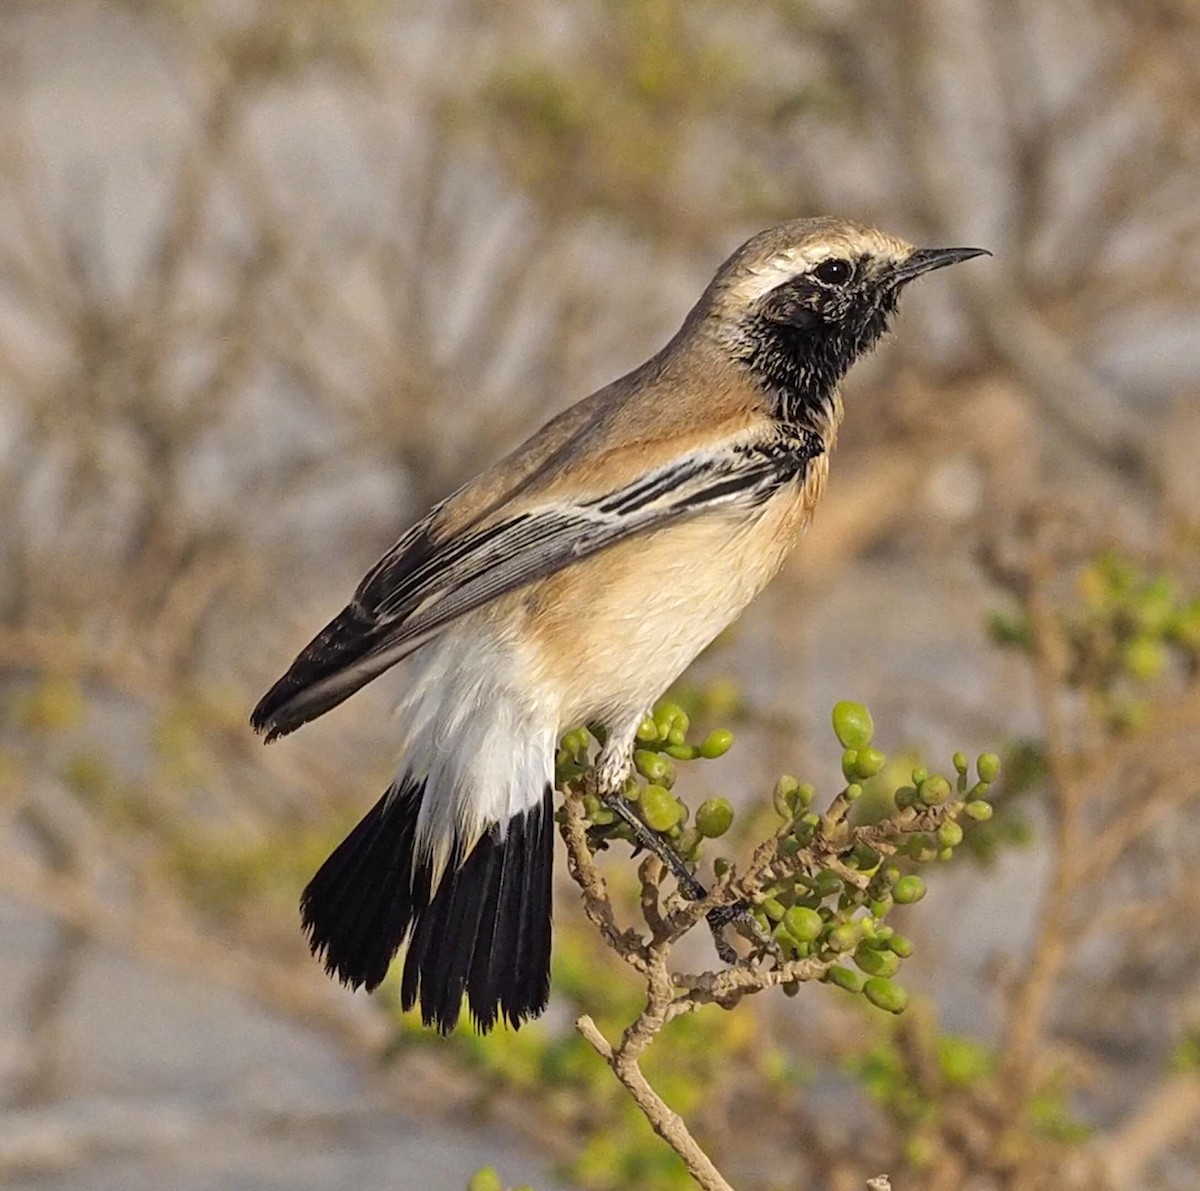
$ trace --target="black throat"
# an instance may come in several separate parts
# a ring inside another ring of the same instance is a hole
[[[740,348],[738,356],[774,401],[776,415],[785,425],[824,434],[833,418],[838,386],[855,360],[871,349],[880,338],[896,305],[893,295],[887,295],[887,300],[873,303],[866,316],[831,325],[814,315],[793,314],[793,321],[783,322],[758,313],[747,318],[739,329]]]
[[[742,326],[744,349],[739,353],[743,362],[773,400],[776,417],[787,426],[823,434],[832,418],[837,387],[853,360],[832,341],[833,336],[815,335],[803,329],[755,317]]]

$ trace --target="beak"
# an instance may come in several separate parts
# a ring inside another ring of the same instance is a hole
[[[927,248],[914,250],[908,258],[897,266],[893,272],[893,277],[897,284],[906,283],[925,273],[983,255],[992,256],[988,250],[979,248],[955,247],[957,248]]]

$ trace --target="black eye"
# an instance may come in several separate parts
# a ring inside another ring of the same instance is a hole
[[[814,275],[821,281],[828,284],[840,284],[849,279],[852,271],[851,264],[846,260],[834,258],[823,260],[814,270]]]

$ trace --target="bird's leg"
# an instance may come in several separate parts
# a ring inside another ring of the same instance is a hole
[[[632,769],[632,747],[636,732],[636,724],[632,731],[612,735],[600,753],[594,770],[595,792],[602,803],[628,825],[638,845],[655,855],[674,876],[681,891],[688,900],[701,901],[708,892],[683,859],[667,840],[647,826],[634,810],[623,791]],[[746,919],[756,928],[743,903],[730,906],[714,907],[706,916],[718,954],[725,963],[735,963],[737,954],[721,934],[724,927],[735,920]]]
[[[681,890],[689,900],[698,901],[707,896],[707,891],[674,848],[656,832],[649,828],[630,806],[629,802],[621,792],[604,791],[599,794],[602,803],[622,819],[630,828],[639,846],[652,853],[659,858],[675,878]]]

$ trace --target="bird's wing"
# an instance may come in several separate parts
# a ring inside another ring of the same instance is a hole
[[[364,578],[350,604],[300,654],[287,673],[266,694],[251,717],[254,727],[272,740],[325,712],[458,618],[488,602],[634,536],[705,512],[761,504],[788,480],[802,475],[809,461],[823,451],[820,439],[815,436],[728,444],[690,452],[610,492],[578,499],[545,499],[505,516],[502,512],[439,541],[434,533],[437,511],[406,534]]]

